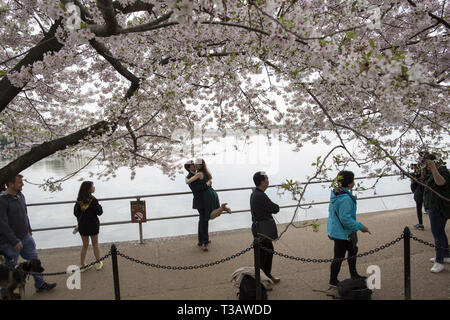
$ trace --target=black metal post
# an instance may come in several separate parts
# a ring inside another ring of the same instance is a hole
[[[410,239],[411,235],[410,231],[408,227],[405,227],[403,232],[404,236],[404,290],[405,300],[411,300],[411,273],[410,252]]]
[[[254,263],[255,273],[256,293],[256,300],[262,300],[262,294],[260,278],[260,249],[261,243],[260,245],[261,240],[260,240],[259,236],[254,238]]]
[[[112,265],[113,271],[114,290],[115,292],[115,300],[121,300],[120,297],[120,293],[119,276],[117,258],[117,249],[115,245],[113,244],[112,243],[111,248]]]

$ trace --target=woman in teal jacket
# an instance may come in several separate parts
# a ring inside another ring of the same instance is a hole
[[[340,270],[343,259],[348,250],[348,257],[356,256],[358,251],[356,232],[359,230],[363,232],[369,232],[368,228],[356,220],[356,197],[350,192],[354,186],[354,174],[350,171],[340,171],[337,178],[340,187],[331,191],[329,209],[329,215],[327,225],[327,232],[330,239],[334,241],[334,258],[331,264],[330,279],[329,285],[336,288],[339,282],[337,278]],[[352,279],[365,279],[361,276],[357,273],[356,266],[356,257],[349,259],[348,260],[350,274]]]

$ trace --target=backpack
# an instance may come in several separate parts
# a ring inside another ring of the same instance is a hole
[[[252,277],[248,275],[244,275],[243,279],[242,279],[240,284],[238,296],[238,300],[256,300],[256,280]],[[266,288],[261,283],[261,296],[262,300],[268,300]]]
[[[353,279],[348,279],[341,281],[338,285],[338,292],[341,299],[346,300],[371,300],[372,291],[367,287],[366,280],[360,279],[355,280]]]

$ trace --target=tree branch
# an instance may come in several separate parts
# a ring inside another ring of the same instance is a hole
[[[446,28],[450,29],[450,23],[446,21],[446,20],[442,18],[437,16],[431,12],[427,12],[429,16],[445,26]],[[411,0],[407,0],[412,6],[416,8],[417,6],[415,2]]]
[[[180,24],[177,22],[172,22],[161,24],[163,22],[168,20],[173,13],[172,11],[151,22],[144,24],[136,26],[123,29],[119,27],[116,31],[116,34],[124,34],[142,32],[149,31],[170,26]],[[107,37],[111,35],[107,25],[88,25],[90,31],[94,33],[97,37]]]
[[[119,60],[112,56],[112,54],[106,46],[94,39],[89,41],[93,48],[109,62],[119,73],[131,82],[131,85],[126,94],[125,99],[129,99],[133,95],[135,91],[137,91],[140,85],[140,80],[133,74],[127,69],[123,66]]]
[[[34,62],[38,61],[42,61],[45,54],[52,52],[56,52],[60,51],[64,46],[55,39],[55,33],[57,29],[61,24],[61,17],[52,25],[48,33],[44,37],[36,46],[29,50],[26,56],[18,63],[15,66],[10,72],[15,72],[20,71],[22,67],[26,67],[31,66]],[[4,76],[0,82],[0,113],[4,110],[9,103],[21,92],[25,85],[19,88],[12,85],[7,76]]]
[[[136,0],[133,4],[122,7],[122,5],[117,1],[113,2],[114,9],[126,14],[136,12],[142,11],[146,11],[151,12],[153,9],[154,5],[149,3],[145,3],[140,0]]]
[[[114,9],[112,0],[98,0],[97,2],[99,10],[100,10],[102,14],[106,24],[106,29],[109,34],[113,35],[117,34],[119,27],[115,14],[115,10]]]
[[[379,142],[375,139],[373,139],[365,135],[349,126],[335,122],[326,109],[313,93],[308,88],[304,88],[308,93],[318,105],[333,126],[343,128],[348,130],[365,139],[367,143],[372,142]],[[450,201],[450,199],[443,196],[438,192],[418,180],[407,172],[401,167],[393,156],[384,148],[378,143],[373,145],[382,152],[404,175],[414,180],[437,195],[439,197],[447,201]]]
[[[99,122],[66,136],[47,142],[45,142],[35,147],[31,148],[32,149],[0,169],[0,185],[4,184],[7,180],[9,178],[17,174],[39,161],[57,152],[65,149],[70,146],[76,145],[81,141],[90,138],[100,136],[109,130],[115,130],[115,126],[106,121],[99,121]]]

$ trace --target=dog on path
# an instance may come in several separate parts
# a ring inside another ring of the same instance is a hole
[[[15,267],[7,267],[2,264],[0,267],[0,286],[6,290],[6,296],[8,300],[14,300],[14,291],[17,287],[19,289],[20,297],[21,301],[25,299],[25,286],[28,272],[42,273],[44,269],[41,265],[41,261],[38,259],[34,259],[21,263]]]

